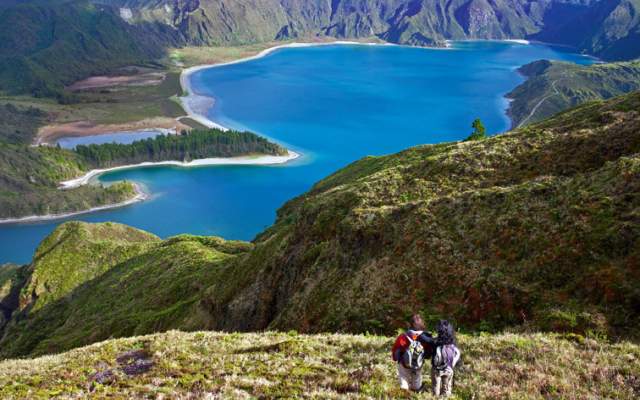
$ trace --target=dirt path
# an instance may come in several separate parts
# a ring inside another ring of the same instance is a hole
[[[553,81],[551,86],[554,92],[550,94],[541,99],[534,107],[531,112],[523,121],[518,124],[517,128],[521,127],[533,117],[543,103],[548,99],[556,95],[560,95],[560,93],[557,88],[556,85],[558,81],[562,79],[563,78],[559,78],[554,81]]]

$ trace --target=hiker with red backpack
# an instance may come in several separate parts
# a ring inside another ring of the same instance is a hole
[[[410,328],[405,332],[398,336],[392,349],[392,358],[397,363],[398,375],[401,388],[405,390],[412,390],[418,392],[423,389],[422,376],[422,369],[424,361],[431,358],[435,347],[435,343],[430,333],[426,332],[426,328],[423,320],[420,315],[416,314],[409,319]]]
[[[452,394],[452,390],[454,373],[454,369],[460,358],[461,353],[456,345],[455,334],[453,325],[445,320],[441,320],[436,327],[437,335],[435,342],[432,360],[432,369],[431,373],[432,383],[432,390],[434,395],[447,397]]]

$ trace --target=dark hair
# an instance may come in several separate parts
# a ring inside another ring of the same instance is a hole
[[[422,331],[426,330],[426,327],[424,322],[422,318],[419,314],[413,314],[409,320],[410,326],[413,329],[418,331]]]
[[[437,340],[438,344],[443,345],[455,344],[456,341],[455,336],[455,331],[453,325],[449,321],[445,320],[440,320],[437,325],[436,329],[437,333]]]

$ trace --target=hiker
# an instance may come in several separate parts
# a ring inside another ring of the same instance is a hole
[[[405,390],[412,390],[418,392],[423,389],[422,378],[422,368],[424,360],[432,357],[434,346],[434,341],[430,333],[426,332],[425,323],[420,315],[416,314],[409,319],[410,328],[407,331],[398,336],[392,348],[392,359],[397,363],[398,375],[401,388]]]
[[[453,325],[445,320],[441,320],[436,327],[437,337],[435,340],[435,347],[432,359],[432,369],[431,373],[432,385],[432,390],[434,395],[447,397],[452,394],[452,390],[454,373],[454,369],[460,358],[461,353],[456,345],[455,334]]]

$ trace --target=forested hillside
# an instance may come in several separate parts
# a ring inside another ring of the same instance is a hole
[[[320,332],[335,331],[393,333],[411,312],[420,311],[430,324],[442,317],[451,318],[461,330],[494,332],[504,330],[551,331],[616,340],[640,336],[640,277],[638,269],[640,226],[637,210],[640,205],[640,92],[605,102],[594,102],[534,125],[489,139],[415,147],[391,156],[364,158],[318,183],[306,194],[289,202],[278,213],[277,222],[251,244],[204,237],[183,236],[161,241],[146,233],[117,225],[63,224],[40,245],[21,291],[20,308],[14,309],[0,341],[0,357],[10,357],[58,352],[109,338],[177,329],[191,330],[204,329],[250,331],[268,329]]]

